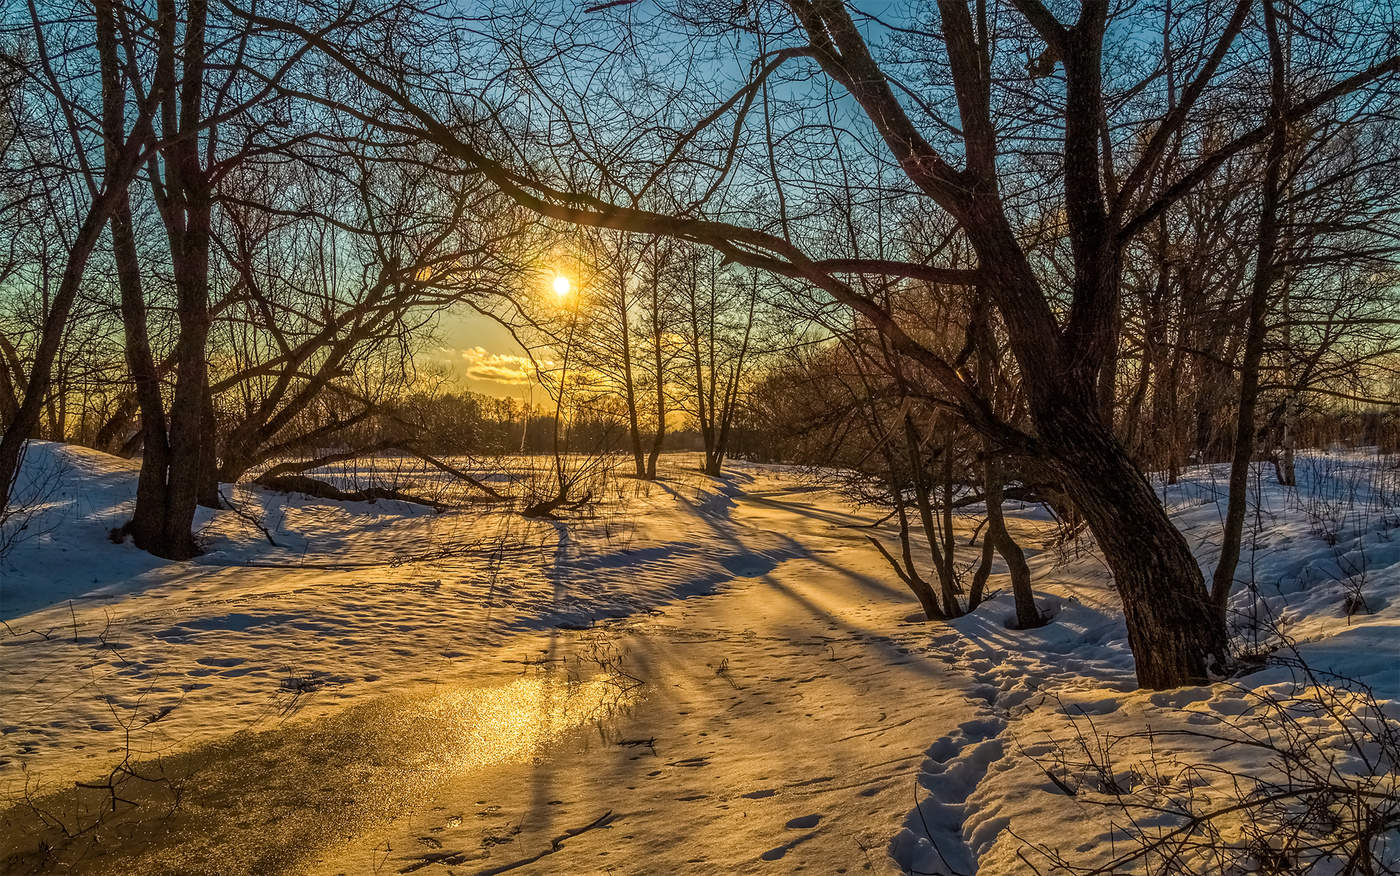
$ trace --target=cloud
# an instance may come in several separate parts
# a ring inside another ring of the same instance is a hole
[[[491,381],[508,384],[524,384],[529,382],[533,374],[533,367],[527,357],[515,355],[489,352],[481,346],[461,350],[460,356],[466,362],[467,376],[474,379]]]

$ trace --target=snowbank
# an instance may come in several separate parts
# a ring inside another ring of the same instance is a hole
[[[1010,599],[1006,593],[931,638],[925,647],[946,653],[982,683],[986,701],[978,717],[930,748],[919,779],[924,795],[889,849],[904,870],[916,873],[1185,872],[1344,872],[1349,846],[1330,856],[1306,848],[1368,829],[1320,814],[1363,798],[1393,818],[1400,809],[1396,739],[1400,687],[1400,461],[1371,452],[1309,453],[1298,460],[1298,488],[1281,487],[1267,464],[1253,470],[1243,556],[1229,610],[1237,644],[1262,662],[1258,670],[1211,686],[1161,693],[1137,691],[1124,627],[1109,576],[1088,543],[1040,552],[1032,561],[1040,601],[1057,613],[1053,623],[1036,631],[1009,631]],[[1191,542],[1208,580],[1215,563],[1225,495],[1226,467],[1199,467],[1159,491],[1174,520]],[[1375,843],[1388,867],[1400,865],[1400,837],[1392,820]],[[1312,793],[1310,783],[1355,791],[1358,797]]]

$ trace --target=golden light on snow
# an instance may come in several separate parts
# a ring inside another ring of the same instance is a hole
[[[500,687],[451,689],[429,699],[401,730],[417,737],[419,751],[436,761],[435,769],[453,773],[494,764],[528,761],[573,729],[607,717],[635,702],[635,692],[620,686],[614,678],[602,677],[579,682],[545,676],[522,678]]]
[[[556,275],[552,282],[552,287],[555,294],[561,300],[565,298],[570,294],[571,288],[571,282],[568,277],[561,275]]]

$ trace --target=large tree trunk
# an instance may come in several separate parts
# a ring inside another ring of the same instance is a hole
[[[1020,367],[1040,451],[1059,476],[1073,504],[1094,533],[1120,593],[1140,685],[1155,690],[1204,683],[1225,670],[1229,656],[1226,628],[1211,604],[1201,571],[1184,537],[1175,529],[1154,491],[1103,418],[1098,378],[1104,353],[1117,343],[1111,312],[1101,312],[1117,295],[1119,263],[1113,251],[1083,258],[1075,297],[1078,311],[1069,315],[1069,327],[1059,333],[1034,273],[997,203],[991,199],[979,206],[974,242]]]
[[[150,467],[150,499],[132,520],[131,530],[139,546],[167,559],[186,559],[199,553],[192,531],[195,510],[204,488],[213,433],[207,418],[208,391],[206,350],[211,318],[208,303],[208,283],[212,189],[200,162],[201,144],[199,137],[204,70],[204,33],[207,5],[201,0],[189,0],[183,41],[176,36],[178,17],[172,0],[163,0],[159,6],[161,51],[156,73],[157,90],[163,91],[162,128],[171,141],[164,157],[165,183],[160,186],[158,164],[151,162],[152,187],[164,224],[174,271],[178,333],[173,357],[175,381],[162,441],[147,440],[143,454],[143,478]],[[139,314],[124,304],[124,319],[129,309],[128,330],[135,330],[138,314],[144,332],[144,302]],[[178,42],[182,60],[182,73],[177,95],[175,68]],[[155,480],[159,479],[164,493],[157,504]],[[143,411],[156,403],[153,396],[143,404]]]
[[[154,552],[161,547],[167,507],[166,479],[169,457],[166,421],[159,377],[151,351],[147,326],[147,316],[135,246],[129,204],[124,204],[112,221],[111,228],[125,337],[125,357],[134,385],[140,412],[141,435],[143,451],[134,512],[125,529],[139,548]]]
[[[1130,646],[1135,657],[1138,681],[1145,688],[1159,689],[1206,683],[1226,669],[1228,653],[1227,633],[1207,594],[1202,573],[1183,535],[1173,526],[1152,487],[1092,410],[1066,408],[1059,412],[1041,410],[1037,421],[1069,496],[1088,524],[1113,572],[1123,605]]]
[[[197,242],[185,243],[177,265],[183,264],[184,270],[177,268],[177,313],[181,327],[176,348],[176,383],[170,407],[169,424],[169,457],[166,513],[160,544],[153,552],[169,558],[186,558],[199,553],[192,534],[193,518],[202,492],[206,449],[211,436],[206,437],[204,404],[207,367],[205,352],[209,325],[207,301],[207,248],[201,252]],[[198,237],[199,231],[187,232],[184,237]],[[201,255],[205,257],[204,272],[200,270]],[[199,222],[197,218],[189,224],[194,227]],[[205,229],[207,233],[207,215],[205,211]]]
[[[164,407],[159,376],[150,345],[146,307],[129,196],[121,194],[110,222],[110,229],[124,331],[124,355],[133,383],[136,403],[140,413],[142,456],[133,517],[123,528],[140,549],[156,552],[162,546],[167,506],[166,478],[169,456]],[[118,68],[115,20],[111,0],[104,0],[97,5],[99,46],[103,77],[105,154],[109,166],[116,162],[115,144],[122,141],[125,122],[125,94]]]

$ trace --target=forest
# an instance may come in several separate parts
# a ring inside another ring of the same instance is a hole
[[[886,872],[916,874],[1400,873],[1400,325],[1400,7],[1390,0],[548,0],[13,0],[0,24],[0,872],[26,873]]]

